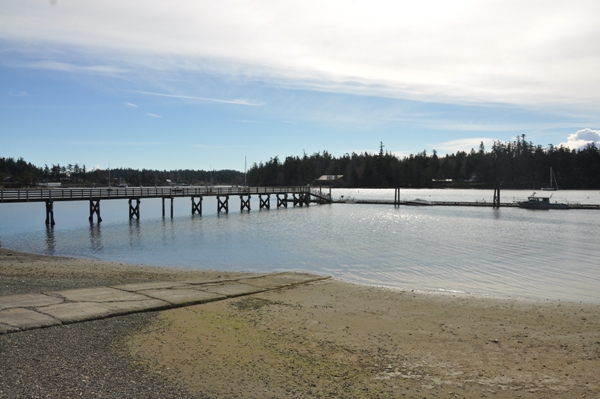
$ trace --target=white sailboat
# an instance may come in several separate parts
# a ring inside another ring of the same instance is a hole
[[[553,172],[552,167],[550,167],[550,186],[543,188],[542,187],[542,191],[557,191],[558,189],[558,187],[555,176]]]

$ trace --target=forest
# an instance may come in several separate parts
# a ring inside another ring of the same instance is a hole
[[[298,157],[287,156],[283,161],[275,156],[265,163],[254,164],[248,171],[247,180],[249,185],[298,185],[315,184],[315,180],[322,175],[343,175],[343,178],[334,183],[336,187],[357,188],[389,188],[398,186],[416,188],[448,187],[463,188],[493,188],[498,181],[504,188],[521,189],[547,187],[550,183],[551,167],[559,187],[563,189],[600,189],[600,149],[592,143],[579,151],[550,145],[547,149],[527,141],[523,135],[508,143],[496,141],[488,152],[482,142],[477,150],[473,149],[469,152],[460,151],[440,158],[434,150],[430,156],[426,151],[400,159],[384,150],[384,144],[380,143],[379,152],[375,154],[364,153],[360,154],[352,153],[337,158],[326,152]]]
[[[37,186],[46,183],[59,183],[63,187],[79,187],[102,186],[125,184],[129,186],[135,186],[194,185],[244,185],[244,173],[232,170],[207,171],[201,170],[176,170],[166,171],[142,169],[138,170],[129,168],[103,169],[88,170],[85,165],[80,166],[76,163],[63,166],[59,164],[46,165],[42,168],[27,162],[21,158],[16,161],[12,158],[0,158],[0,184],[7,188],[19,188]]]
[[[510,142],[494,142],[491,149],[486,150],[482,142],[477,150],[473,149],[469,152],[460,151],[446,156],[438,156],[435,150],[429,155],[426,151],[400,159],[384,149],[384,144],[380,143],[378,153],[347,154],[336,158],[326,151],[301,156],[287,156],[282,162],[277,155],[266,162],[255,164],[247,171],[246,184],[253,186],[276,186],[317,185],[316,179],[323,175],[344,175],[341,179],[335,181],[335,187],[356,188],[388,188],[396,186],[418,188],[448,187],[461,188],[492,188],[498,183],[505,188],[522,189],[547,187],[550,183],[550,174],[552,170],[560,189],[600,189],[600,150],[593,142],[578,151],[563,147],[534,145],[523,135]],[[35,166],[22,159],[0,158],[0,183],[6,188],[33,187],[41,183],[60,182],[62,186],[87,186],[125,183],[131,186],[148,186],[174,184],[201,185],[243,185],[245,180],[244,173],[232,170],[209,171],[199,170],[137,170],[133,169],[91,170],[77,164]]]

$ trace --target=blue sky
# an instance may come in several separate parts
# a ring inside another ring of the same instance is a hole
[[[212,169],[239,169],[275,157],[300,156],[326,150],[336,156],[354,152],[377,152],[381,141],[387,150],[401,157],[418,152],[445,154],[478,147],[482,140],[488,149],[494,140],[511,141],[524,133],[534,144],[579,147],[591,141],[600,144],[600,30],[598,1],[410,1],[193,1],[161,2],[155,1],[5,0],[0,3],[0,157],[22,157],[35,164],[85,164],[87,168]]]

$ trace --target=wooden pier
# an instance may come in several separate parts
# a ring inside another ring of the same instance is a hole
[[[287,208],[289,201],[294,207],[308,206],[311,202],[324,203],[332,202],[313,191],[307,186],[296,186],[294,187],[147,187],[125,188],[85,188],[0,190],[0,203],[45,202],[46,208],[46,225],[55,225],[53,204],[57,201],[89,201],[90,205],[89,221],[93,222],[95,217],[98,223],[102,221],[100,213],[100,200],[127,199],[129,204],[129,219],[140,219],[140,203],[143,198],[162,198],[162,216],[165,216],[165,201],[170,199],[170,214],[173,218],[173,203],[175,198],[191,198],[191,214],[202,214],[203,197],[217,197],[217,212],[229,213],[229,199],[233,194],[240,197],[240,211],[250,211],[250,200],[252,195],[258,195],[260,200],[259,209],[270,209],[270,195],[277,195],[277,208],[283,207]]]
[[[46,207],[46,225],[55,226],[53,203],[57,201],[89,201],[89,221],[94,222],[94,216],[98,223],[102,221],[100,210],[100,200],[127,199],[129,206],[129,219],[140,219],[140,207],[141,199],[148,198],[162,198],[162,217],[166,214],[165,201],[170,199],[170,217],[174,215],[174,198],[191,198],[191,214],[202,214],[203,197],[215,197],[217,201],[217,212],[229,213],[229,199],[233,194],[240,197],[240,211],[251,211],[250,199],[252,195],[259,195],[259,210],[270,209],[270,195],[276,195],[276,208],[287,208],[289,203],[294,207],[307,206],[311,203],[341,203],[372,204],[401,206],[449,206],[502,208],[503,207],[518,207],[517,203],[501,203],[499,193],[495,191],[494,200],[490,202],[483,201],[467,202],[443,201],[433,201],[427,204],[418,205],[410,201],[401,201],[398,187],[393,201],[379,200],[332,200],[331,195],[325,194],[308,186],[297,186],[293,187],[153,187],[119,188],[84,188],[0,190],[0,203],[44,202]],[[593,209],[600,210],[600,204],[569,204],[572,209]]]
[[[429,206],[439,206],[474,207],[506,208],[516,208],[520,206],[515,202],[507,203],[503,203],[491,201],[490,202],[482,201],[467,202],[465,201],[432,201],[427,205],[423,205],[415,204],[410,201],[398,201],[396,198],[394,201],[388,200],[335,200],[331,203],[350,204],[366,204],[381,205],[408,206],[426,207]],[[568,203],[571,209],[575,209],[600,210],[600,204],[590,204]]]

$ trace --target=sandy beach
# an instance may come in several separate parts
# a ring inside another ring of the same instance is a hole
[[[558,301],[487,298],[462,295],[421,293],[355,285],[330,279],[296,287],[188,307],[30,331],[0,335],[0,398],[27,397],[85,397],[308,398],[336,397],[353,398],[443,398],[447,397],[600,398],[600,305]],[[14,294],[138,282],[238,276],[243,273],[179,270],[27,254],[0,248],[0,295]],[[50,340],[61,343],[58,349],[48,344]],[[81,355],[93,350],[94,356]]]

